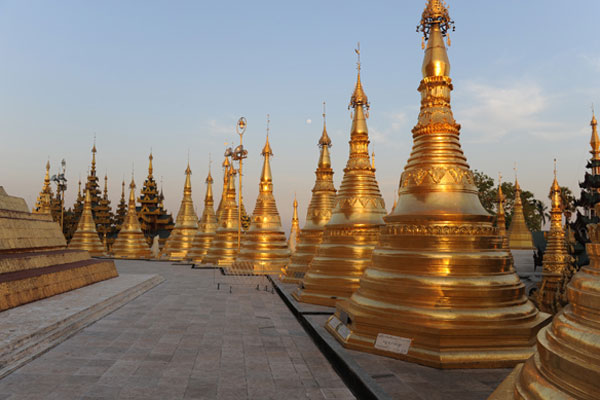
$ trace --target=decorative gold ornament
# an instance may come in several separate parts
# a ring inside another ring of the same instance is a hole
[[[287,261],[290,255],[284,232],[281,225],[281,220],[273,193],[273,186],[270,159],[273,155],[267,134],[266,142],[262,152],[264,159],[259,185],[259,192],[253,214],[251,218],[251,224],[249,230],[244,234],[240,251],[232,267],[238,270],[247,270],[254,274],[278,273]]]
[[[327,133],[326,124],[325,103],[323,103],[323,129],[318,144],[320,151],[317,168],[315,172],[316,178],[307,212],[305,224],[300,233],[296,250],[280,276],[281,281],[288,283],[300,283],[304,276],[322,241],[324,227],[330,219],[335,200],[336,190],[333,183],[333,177],[334,173],[332,169],[329,150],[331,146],[331,140]]]
[[[101,256],[105,255],[105,248],[101,241],[100,241],[92,213],[92,207],[90,190],[86,190],[86,192],[83,211],[78,223],[77,229],[68,246],[69,249],[87,250],[92,256]]]
[[[450,105],[451,80],[449,76],[450,66],[443,39],[449,19],[446,8],[440,11],[440,1],[430,0],[423,15],[422,29],[428,39],[422,68],[423,78],[420,85],[421,105],[418,122],[413,129],[413,149],[401,177],[397,205],[392,213],[384,217],[386,225],[381,228],[380,243],[373,252],[372,264],[367,267],[360,280],[360,286],[347,302],[338,302],[336,313],[327,322],[326,329],[346,347],[401,359],[439,368],[481,368],[510,366],[527,359],[532,353],[536,334],[550,316],[539,311],[525,296],[524,286],[512,268],[510,253],[502,247],[493,219],[481,205],[473,177],[459,143],[460,125],[455,122]]]
[[[551,325],[545,327],[537,335],[537,350],[533,356],[523,364],[518,365],[514,370],[489,398],[494,400],[507,399],[598,399],[600,391],[600,224],[588,225],[588,233],[591,243],[586,244],[587,253],[590,258],[590,264],[581,268],[573,277],[567,287],[568,305],[555,316]]]
[[[233,263],[238,253],[237,241],[238,235],[238,208],[236,203],[235,172],[232,166],[228,164],[226,174],[228,175],[227,180],[227,189],[224,194],[223,207],[216,231],[209,250],[202,260],[202,264],[211,264],[223,266],[228,266]]]
[[[142,231],[138,218],[138,214],[136,210],[135,193],[135,184],[133,176],[130,185],[130,192],[127,215],[115,241],[112,247],[112,253],[115,258],[144,259],[148,259],[152,258],[152,254]]]
[[[383,217],[386,213],[384,200],[381,195],[375,175],[375,171],[371,164],[368,150],[369,140],[366,121],[369,104],[360,79],[360,50],[356,49],[359,58],[357,79],[354,92],[351,97],[349,108],[353,108],[353,119],[350,136],[350,152],[341,185],[335,200],[331,218],[324,228],[322,242],[309,266],[300,286],[292,295],[299,301],[329,306],[335,305],[338,300],[347,299],[359,287],[359,280],[365,269],[370,264],[372,252],[379,239],[379,230],[383,223]]]
[[[193,242],[192,247],[187,255],[187,259],[197,263],[201,262],[203,258],[207,253],[215,236],[215,234],[218,224],[216,214],[214,208],[212,185],[214,181],[209,170],[209,172],[205,182],[207,186],[204,203],[204,209],[200,220],[198,229]]]
[[[187,258],[187,253],[193,246],[194,239],[198,230],[198,218],[194,209],[192,197],[191,173],[189,162],[185,171],[186,176],[185,181],[182,201],[177,216],[175,226],[168,238],[161,252],[161,258],[177,261]]]

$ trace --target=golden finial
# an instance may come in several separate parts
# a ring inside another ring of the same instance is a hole
[[[357,47],[355,50],[355,51],[357,55],[357,69],[360,74],[361,67],[360,54],[360,42],[357,42]]]
[[[451,30],[455,30],[454,22],[449,16],[447,4],[442,0],[428,0],[428,1],[422,14],[421,22],[417,26],[417,32],[423,32],[422,43],[422,48],[425,49],[425,41],[428,41],[430,36],[431,31],[434,26],[438,27],[443,37],[447,37],[447,43],[450,47],[450,37],[448,32]]]
[[[266,157],[271,156],[273,156],[269,141],[270,125],[270,116],[271,115],[267,114],[267,121],[266,138],[266,142],[261,154]]]
[[[149,156],[149,162],[148,173],[149,177],[151,177],[153,173],[153,158],[152,147]]]
[[[360,75],[361,71],[360,50],[360,44],[360,42],[355,50],[358,57],[357,66],[358,71],[357,75],[357,79],[354,91],[351,97],[350,103],[348,108],[355,108],[359,106],[364,107],[368,110],[370,106],[366,95],[363,90]],[[366,116],[368,119],[368,111]]]
[[[600,141],[597,130],[597,121],[595,117],[594,107],[592,103],[592,119],[590,123],[592,129],[592,133],[590,141],[591,149],[590,153],[592,154],[592,160],[600,160]]]
[[[323,102],[323,115],[322,113],[323,119],[323,130],[322,135],[318,143],[318,146],[322,148],[322,147],[326,146],[327,147],[331,147],[331,140],[328,135],[327,133],[326,124],[326,104],[327,103]]]

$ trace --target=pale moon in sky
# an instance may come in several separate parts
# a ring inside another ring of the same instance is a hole
[[[306,122],[306,124],[311,124],[312,122],[312,120],[311,119],[307,119]]]

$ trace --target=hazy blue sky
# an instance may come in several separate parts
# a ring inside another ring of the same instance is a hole
[[[86,178],[94,132],[97,136],[99,175],[107,173],[113,207],[118,202],[122,177],[129,181],[133,162],[138,186],[144,181],[150,147],[154,149],[156,178],[163,177],[167,208],[176,215],[181,198],[187,156],[189,148],[196,208],[201,213],[209,151],[212,155],[217,201],[221,190],[221,164],[225,141],[237,140],[233,126],[240,115],[249,119],[244,141],[250,153],[245,165],[245,206],[251,212],[257,196],[267,113],[271,114],[271,142],[275,156],[272,162],[276,199],[287,231],[295,191],[298,195],[302,225],[313,185],[322,123],[321,103],[327,101],[327,126],[333,142],[332,157],[337,187],[348,155],[350,116],[347,106],[356,78],[354,46],[361,41],[364,87],[372,106],[368,123],[376,154],[377,177],[389,208],[412,143],[410,131],[418,116],[420,69],[423,54],[420,35],[415,32],[425,1],[146,1],[0,1],[0,87],[1,183],[10,194],[24,197],[31,207],[41,187],[46,159],[50,157],[53,173],[65,157],[70,184],[66,202],[74,201],[77,177]],[[462,126],[461,141],[470,165],[495,177],[499,171],[512,180],[514,162],[518,162],[520,184],[547,202],[554,157],[558,158],[559,182],[577,191],[588,155],[592,101],[600,105],[600,45],[597,20],[600,10],[599,0],[569,2],[554,0],[450,0],[450,13],[456,24],[449,53],[454,84],[452,103],[455,117]]]

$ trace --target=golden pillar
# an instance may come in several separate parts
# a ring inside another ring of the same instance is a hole
[[[386,224],[381,230],[380,243],[373,253],[372,263],[361,278],[359,288],[347,302],[338,303],[336,313],[327,322],[326,329],[346,347],[388,356],[439,368],[482,368],[511,366],[526,359],[532,354],[536,334],[550,316],[541,312],[525,297],[524,286],[512,268],[510,253],[502,247],[497,228],[493,226],[493,217],[486,212],[479,199],[473,176],[459,143],[460,125],[455,122],[450,105],[451,80],[449,76],[450,66],[443,39],[453,24],[444,5],[438,0],[428,1],[419,27],[428,41],[422,69],[423,79],[420,84],[421,106],[418,121],[412,131],[413,149],[400,179],[397,207],[385,219]]]
[[[86,193],[83,210],[78,223],[77,228],[68,246],[69,249],[87,250],[92,256],[100,256],[105,255],[105,248],[100,240],[96,227],[92,213],[91,195],[89,189],[86,189]]]
[[[49,177],[50,164],[48,160],[46,166],[46,171],[43,185],[42,189],[38,197],[34,208],[31,213],[38,214],[51,214],[51,208],[52,190],[50,184],[50,175]]]
[[[192,246],[186,257],[189,260],[199,263],[207,253],[215,236],[215,234],[218,224],[216,214],[214,208],[212,185],[214,181],[209,170],[209,172],[205,182],[207,186],[204,203],[204,208]]]
[[[127,215],[112,247],[112,253],[115,258],[119,258],[140,259],[138,258],[149,259],[153,257],[140,226],[136,209],[135,194],[135,183],[132,176],[130,187],[130,192]]]
[[[182,201],[177,216],[175,226],[168,238],[161,252],[161,258],[177,261],[183,260],[187,255],[188,251],[192,248],[194,239],[198,230],[198,218],[194,209],[192,197],[191,172],[189,161],[185,172],[186,176],[185,181]]]
[[[353,114],[349,145],[351,149],[340,188],[336,196],[331,218],[324,229],[322,242],[309,266],[300,286],[292,295],[299,301],[329,306],[334,306],[338,300],[348,298],[358,288],[359,280],[365,269],[370,264],[372,252],[379,239],[379,229],[383,224],[383,217],[386,213],[385,204],[380,192],[368,151],[369,139],[366,121],[368,117],[369,102],[363,89],[360,77],[360,51],[356,50],[359,56],[357,82],[348,108],[353,107]]]
[[[305,224],[300,233],[296,250],[280,276],[281,281],[288,283],[300,283],[317,251],[318,247],[322,242],[324,227],[330,219],[335,200],[336,190],[333,183],[333,177],[334,173],[331,167],[330,153],[331,141],[327,133],[324,110],[323,115],[323,131],[318,143],[320,153],[317,168],[315,172],[316,178],[307,212]]]
[[[217,228],[209,250],[202,260],[202,264],[210,264],[226,266],[231,265],[234,261],[238,253],[238,208],[236,203],[235,172],[229,162],[226,168],[227,179],[227,189],[224,195],[222,212],[218,222]]]
[[[571,257],[568,253],[564,230],[562,224],[562,211],[561,190],[556,177],[556,167],[554,173],[554,180],[550,190],[551,206],[551,222],[550,229],[547,236],[547,242],[546,249],[543,256],[543,263],[542,280],[539,285],[539,289],[536,297],[539,309],[544,312],[554,314],[558,311],[555,297],[560,289],[560,285],[564,271],[572,261]]]
[[[289,236],[288,241],[288,247],[292,256],[295,252],[299,241],[300,227],[299,229],[298,207],[298,203],[295,195],[293,206],[293,214],[291,227]]]
[[[285,235],[281,225],[281,220],[273,193],[273,183],[270,162],[270,158],[273,154],[270,145],[267,130],[267,138],[262,153],[264,159],[259,186],[259,192],[253,214],[251,218],[251,224],[249,230],[243,235],[240,251],[232,267],[241,270],[247,270],[256,274],[278,273],[290,257]]]
[[[600,394],[600,224],[588,225],[588,233],[591,243],[585,244],[590,260],[590,264],[581,268],[573,277],[567,287],[567,296],[570,303],[554,317],[552,324],[542,329],[537,336],[537,351],[526,363],[518,365],[514,370],[492,395],[489,399],[598,399]]]

